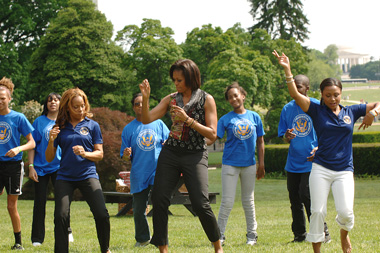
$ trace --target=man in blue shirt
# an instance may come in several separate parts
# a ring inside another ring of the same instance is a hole
[[[313,126],[313,122],[309,116],[298,106],[294,100],[284,106],[281,113],[278,129],[278,136],[283,137],[286,142],[290,144],[285,169],[287,172],[287,186],[289,194],[289,199],[291,204],[292,220],[292,229],[294,236],[293,242],[301,242],[305,240],[306,236],[306,221],[304,211],[305,207],[308,220],[310,221],[310,217],[311,213],[310,208],[311,204],[310,200],[309,183],[309,177],[312,165],[311,160],[313,159],[315,151],[318,149],[317,136]],[[309,79],[303,75],[298,75],[294,78],[298,91],[302,94],[306,96],[309,89]],[[325,243],[332,241],[325,223]],[[316,103],[320,102],[313,98],[309,98]]]
[[[169,130],[161,120],[157,120],[151,123],[145,125],[141,122],[142,112],[142,93],[137,93],[132,100],[132,106],[137,118],[124,127],[122,134],[122,144],[120,152],[120,156],[125,160],[131,160],[132,164],[130,177],[131,187],[131,192],[133,195],[133,211],[135,226],[135,236],[136,242],[135,247],[143,247],[149,244],[150,240],[150,235],[148,223],[146,217],[146,211],[148,200],[154,181],[156,170],[158,157],[161,151],[163,145],[169,134]]]

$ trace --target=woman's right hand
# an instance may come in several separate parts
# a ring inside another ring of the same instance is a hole
[[[290,63],[289,59],[283,52],[281,56],[280,56],[276,50],[275,50],[271,53],[276,56],[280,65],[285,69],[290,69]]]
[[[53,141],[57,138],[57,134],[58,135],[60,131],[58,126],[55,127],[50,130],[49,137],[49,141]]]
[[[150,91],[151,93],[150,85],[148,79],[145,79],[139,86],[141,92],[143,96],[143,98],[147,98],[146,99],[150,97]]]

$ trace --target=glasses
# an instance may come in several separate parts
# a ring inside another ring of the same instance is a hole
[[[142,102],[136,102],[135,104],[134,102],[134,106],[142,106]]]

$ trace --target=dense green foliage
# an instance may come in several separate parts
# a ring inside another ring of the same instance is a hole
[[[353,143],[380,143],[380,132],[357,132],[353,134]]]
[[[252,0],[248,0],[251,4],[251,13],[255,22],[255,25],[249,29],[254,34],[256,28],[264,29],[275,38],[279,38],[287,40],[294,38],[298,41],[302,42],[308,38],[308,34],[309,32],[306,26],[308,25],[308,20],[304,14],[302,9],[303,5],[300,0]]]
[[[363,65],[358,65],[352,66],[352,68],[350,70],[350,77],[353,78],[366,78],[369,80],[380,80],[380,61],[371,61],[373,62],[369,62]]]
[[[35,99],[41,100],[54,89],[55,92],[61,93],[69,88],[78,87],[85,91],[93,106],[107,106],[111,108],[120,108],[128,102],[127,73],[121,67],[122,50],[111,40],[113,28],[112,24],[106,20],[105,16],[95,9],[95,5],[91,1],[75,0],[70,0],[68,8],[59,12],[57,18],[52,22],[47,30],[47,34],[41,39],[41,45],[32,55],[32,64],[30,74],[31,87],[30,92],[31,96]]]

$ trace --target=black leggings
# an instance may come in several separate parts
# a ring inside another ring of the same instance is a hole
[[[74,191],[77,187],[81,192],[89,206],[94,216],[99,244],[101,248],[101,252],[107,252],[109,248],[110,234],[110,224],[108,211],[106,208],[101,186],[99,180],[95,178],[91,178],[81,181],[73,181],[57,180],[55,186],[55,203],[54,222],[55,226],[54,230],[55,236],[55,252],[69,252],[68,231],[70,210],[70,206]]]
[[[170,204],[171,195],[182,173],[189,195],[192,204],[192,208],[199,218],[203,228],[209,239],[212,243],[218,241],[220,237],[220,233],[215,216],[211,209],[208,196],[208,160],[207,151],[203,151],[194,153],[172,150],[164,146],[159,156],[154,184],[152,192],[153,214],[153,235],[151,243],[157,246],[168,245],[168,208]]]

